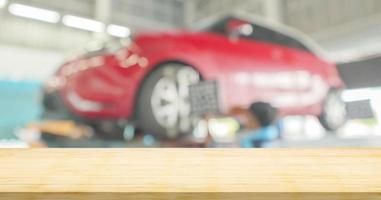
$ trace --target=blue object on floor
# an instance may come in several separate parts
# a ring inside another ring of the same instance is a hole
[[[256,148],[262,147],[266,147],[267,145],[267,143],[274,141],[279,138],[279,130],[274,126],[267,126],[269,127],[264,127],[254,131],[242,139],[240,143],[241,147],[246,148],[251,148],[258,147]]]
[[[156,141],[154,136],[147,134],[149,135],[145,135],[143,138],[143,142],[144,146],[148,147],[152,147],[155,143]]]

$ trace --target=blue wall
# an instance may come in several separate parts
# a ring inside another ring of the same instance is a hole
[[[13,133],[16,129],[25,125],[30,122],[35,121],[39,119],[42,113],[42,106],[41,99],[42,101],[41,90],[41,83],[37,82],[29,81],[14,81],[0,80],[0,139],[10,139],[14,137]]]

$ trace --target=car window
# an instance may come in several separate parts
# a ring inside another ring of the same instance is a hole
[[[117,52],[121,49],[129,44],[131,39],[126,39],[122,40],[118,40],[100,41],[93,41],[88,44],[85,50],[86,50],[85,58],[86,57],[92,57],[107,54],[112,54]]]
[[[301,42],[296,39],[289,36],[281,33],[262,26],[253,23],[249,23],[253,26],[253,30],[252,34],[248,35],[242,35],[241,38],[242,38],[259,41],[268,43],[275,44],[292,48],[309,52],[311,52],[311,50],[305,45]],[[221,34],[228,36],[228,33],[226,29],[226,25],[232,20],[238,20],[232,17],[228,17],[218,21],[207,28],[206,31]]]
[[[210,32],[222,34],[227,34],[225,28],[228,22],[234,18],[228,17],[227,18],[223,18],[223,19],[218,21],[214,23],[210,26],[205,29],[205,31]]]
[[[240,36],[243,38],[260,41],[279,45],[297,49],[310,52],[310,50],[301,42],[291,37],[286,35],[267,28],[255,24],[251,24],[253,27],[253,33],[247,36]]]

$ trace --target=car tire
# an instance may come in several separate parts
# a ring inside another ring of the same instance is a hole
[[[343,93],[339,90],[331,90],[327,96],[326,100],[324,102],[323,107],[323,111],[321,115],[318,118],[323,127],[329,132],[335,132],[345,125],[347,121],[347,111],[345,102],[341,99],[341,93]]]
[[[137,104],[137,116],[139,127],[147,134],[151,134],[163,138],[176,138],[184,134],[189,133],[192,129],[192,122],[189,98],[189,86],[198,83],[200,80],[200,74],[193,68],[184,64],[174,63],[167,63],[157,68],[147,77],[142,86]]]

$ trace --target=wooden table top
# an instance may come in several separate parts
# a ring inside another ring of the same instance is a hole
[[[240,149],[26,149],[22,150],[0,150],[0,199],[59,199],[64,196],[68,199],[118,199],[127,197],[135,199],[275,199],[381,199],[381,149],[327,149],[323,150],[315,149],[306,150],[302,149],[252,149],[248,150]]]

